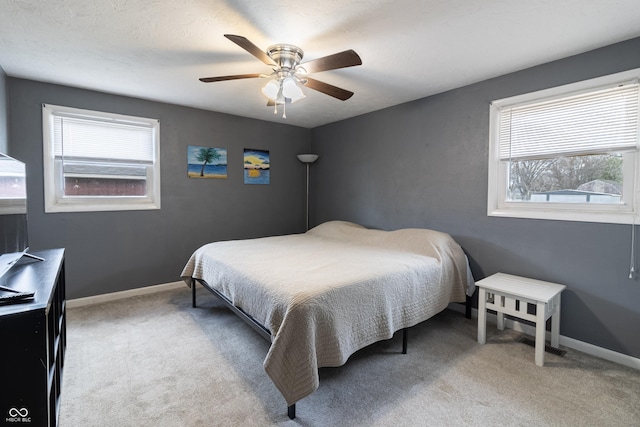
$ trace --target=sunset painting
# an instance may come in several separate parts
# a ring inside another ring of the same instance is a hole
[[[270,159],[268,150],[244,149],[244,184],[269,184],[270,180]]]
[[[227,150],[223,148],[213,148],[198,146],[188,146],[187,150],[188,178],[227,178]]]

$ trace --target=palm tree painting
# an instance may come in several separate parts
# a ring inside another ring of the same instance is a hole
[[[227,150],[223,148],[213,148],[198,146],[188,146],[188,178],[227,178]]]

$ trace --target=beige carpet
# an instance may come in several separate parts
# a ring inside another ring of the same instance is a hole
[[[534,365],[534,348],[518,342],[520,335],[513,331],[498,331],[489,324],[486,346],[476,344],[476,320],[466,320],[461,313],[448,310],[410,330],[409,354],[401,355],[401,334],[391,340],[375,344],[355,354],[343,367],[320,369],[320,389],[297,404],[297,419],[289,420],[286,414],[286,404],[263,370],[262,363],[268,349],[267,342],[201,288],[198,308],[190,307],[190,291],[186,288],[90,306],[68,309],[68,342],[63,381],[60,421],[61,427],[94,426],[390,426],[476,426],[498,425],[529,426],[640,426],[640,371],[595,358],[570,349],[564,357],[547,353],[544,369]]]

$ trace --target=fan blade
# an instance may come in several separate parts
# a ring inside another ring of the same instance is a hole
[[[277,65],[265,52],[250,41],[246,38],[242,36],[237,35],[225,34],[224,36],[228,39],[235,43],[261,61],[270,66]]]
[[[230,80],[243,79],[254,78],[258,78],[264,76],[264,74],[263,74],[257,73],[259,74],[250,74],[234,75],[214,77],[200,78],[199,80],[206,83]]]
[[[350,91],[334,86],[324,82],[307,77],[305,77],[306,82],[305,85],[311,89],[321,92],[338,99],[344,101],[350,98],[354,93]]]
[[[348,50],[320,58],[303,63],[300,66],[309,74],[324,71],[360,65],[362,64],[361,58],[359,56],[354,50]]]

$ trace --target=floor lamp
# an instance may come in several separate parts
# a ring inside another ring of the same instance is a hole
[[[316,161],[319,155],[313,154],[298,154],[298,159],[306,165],[306,230],[309,231],[309,168],[310,164]]]

